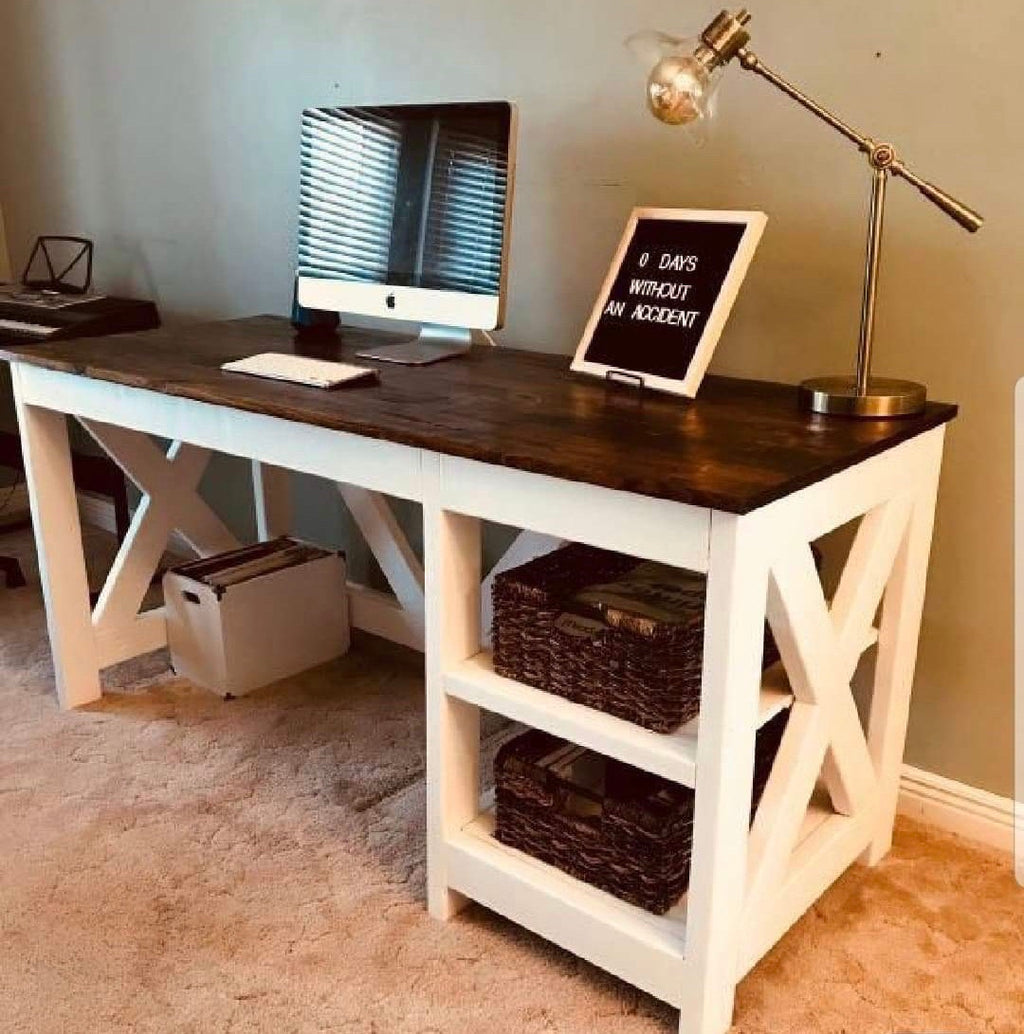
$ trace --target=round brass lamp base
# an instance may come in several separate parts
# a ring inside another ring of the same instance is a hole
[[[805,381],[800,386],[801,407],[823,415],[838,415],[862,418],[891,418],[914,415],[924,411],[927,398],[926,387],[910,381],[876,378],[869,379],[867,393],[858,395],[855,378],[849,377],[824,377]]]

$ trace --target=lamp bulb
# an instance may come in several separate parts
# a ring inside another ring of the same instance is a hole
[[[648,106],[656,118],[669,125],[689,125],[709,116],[713,85],[712,78],[704,65],[693,56],[684,54],[672,54],[657,62],[649,77],[647,92]]]

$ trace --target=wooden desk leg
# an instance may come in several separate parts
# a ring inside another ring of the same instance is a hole
[[[473,656],[480,648],[481,521],[441,510],[438,498],[440,464],[438,457],[425,455],[424,536],[426,607],[427,809],[428,903],[431,916],[446,921],[463,908],[468,900],[448,887],[446,841],[451,834],[465,827],[479,814],[480,744],[480,708],[446,694],[443,674],[450,665]]]
[[[768,553],[751,520],[716,513],[712,515],[710,560],[706,608],[700,731],[698,741],[693,863],[688,900],[684,990],[679,1027],[681,1034],[724,1034],[732,1022],[739,953],[739,928],[747,876],[747,849],[768,578]]]
[[[95,642],[91,621],[89,593],[76,494],[73,480],[66,416],[22,403],[18,391],[18,371],[15,365],[13,373],[24,460],[59,701],[62,708],[75,708],[99,699],[101,694]]]
[[[916,661],[933,527],[941,454],[941,441],[933,475],[926,478],[915,499],[905,535],[897,556],[885,594],[880,625],[873,694],[868,726],[868,744],[878,779],[874,838],[860,861],[871,866],[878,864],[891,848]]]

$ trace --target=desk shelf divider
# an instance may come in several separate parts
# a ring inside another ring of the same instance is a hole
[[[699,718],[670,734],[652,732],[635,724],[496,674],[490,652],[484,650],[468,660],[451,666],[444,674],[444,691],[449,695],[625,762],[641,769],[690,787],[695,787]],[[765,675],[760,701],[759,728],[793,702],[781,665],[774,665]]]

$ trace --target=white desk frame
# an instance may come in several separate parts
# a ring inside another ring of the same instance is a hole
[[[73,708],[100,698],[99,669],[166,643],[163,611],[137,613],[168,536],[176,529],[202,555],[233,547],[236,541],[195,490],[212,450],[252,459],[263,535],[288,518],[272,503],[282,471],[295,470],[335,481],[396,591],[396,599],[354,588],[354,623],[413,646],[425,635],[428,755],[428,903],[432,915],[447,920],[472,898],[679,1008],[682,1034],[723,1034],[731,1024],[736,983],[851,863],[878,863],[890,849],[945,429],[937,428],[743,517],[427,452],[419,449],[16,363],[12,369],[60,703]],[[553,538],[580,541],[708,573],[702,706],[699,723],[665,737],[496,676],[481,645],[481,521],[493,521],[527,530],[505,563],[517,562]],[[697,789],[692,873],[689,896],[665,917],[654,917],[495,842],[490,812],[478,796],[480,708],[526,722]],[[65,414],[75,415],[144,492],[97,608],[90,612],[80,528],[71,472]],[[761,723],[792,700],[792,716],[754,827],[748,830],[755,732]],[[826,602],[808,544],[822,535],[863,515],[838,591]],[[409,549],[380,492],[423,503],[425,572]],[[849,685],[863,653],[876,646],[874,692],[865,734]],[[761,686],[762,624],[768,615],[789,681],[775,673]],[[809,803],[816,786],[827,788],[831,807]],[[148,435],[173,441],[165,456]]]

